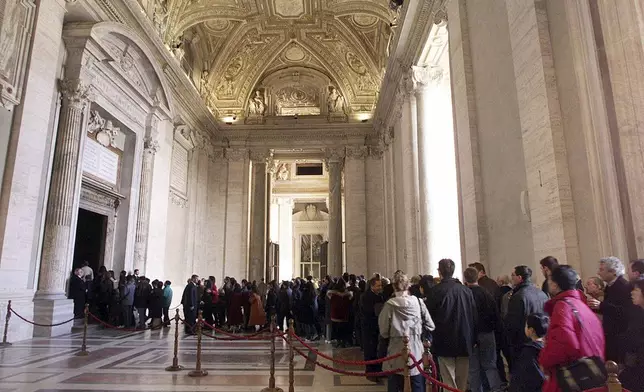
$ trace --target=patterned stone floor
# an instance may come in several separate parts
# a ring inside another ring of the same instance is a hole
[[[157,331],[129,332],[92,328],[88,332],[87,344],[90,355],[85,357],[75,356],[81,346],[82,332],[51,338],[40,338],[14,343],[11,347],[0,348],[0,391],[51,392],[82,391],[126,391],[130,392],[155,391],[195,391],[258,392],[268,385],[270,357],[270,347],[268,341],[219,341],[204,337],[202,365],[210,374],[202,378],[190,378],[187,373],[195,367],[196,337],[187,337],[180,333],[179,362],[186,370],[174,373],[164,371],[165,367],[172,363],[174,332],[174,327]],[[295,355],[295,391],[302,392],[314,391],[345,392],[382,392],[386,387],[376,385],[363,378],[336,375],[315,365],[317,355],[305,349],[309,353],[308,360]],[[276,343],[276,385],[288,392],[288,347],[282,340]],[[335,349],[325,344],[319,344],[318,349],[326,354],[345,359],[360,359],[362,353],[357,349]],[[344,366],[340,368],[358,371],[363,369]]]

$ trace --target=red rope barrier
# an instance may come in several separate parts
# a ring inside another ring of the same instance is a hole
[[[143,328],[133,328],[135,329],[129,328],[121,328],[117,326],[112,325],[101,320],[101,319],[90,312],[87,312],[89,316],[100,324],[109,329],[113,329],[128,332],[141,332],[147,330],[155,330],[163,328],[163,323],[159,326],[155,327]]]
[[[396,359],[401,357],[403,355],[401,353],[395,354],[391,356],[379,359],[366,361],[354,361],[344,360],[326,355],[318,351],[303,340],[295,334],[292,336],[301,343],[305,347],[311,351],[315,352],[319,356],[328,360],[339,363],[349,365],[363,366],[377,364]]]
[[[10,312],[14,314],[16,316],[23,321],[35,326],[44,327],[54,327],[63,325],[73,321],[77,318],[75,317],[73,318],[59,323],[53,324],[42,324],[31,321],[25,318],[19,314],[14,310],[11,308],[9,308]]]
[[[378,372],[356,372],[339,369],[323,364],[316,360],[314,362],[316,365],[321,367],[332,372],[350,376],[363,377],[383,377],[398,374],[403,372],[405,368],[399,368],[388,371]],[[293,345],[293,350],[301,356],[308,360],[309,356]],[[412,364],[408,367],[412,368],[420,364],[420,362]],[[288,344],[288,340],[283,336],[282,337]],[[311,349],[311,352],[318,353],[317,351]],[[337,359],[333,359],[334,361]]]
[[[414,366],[418,369],[420,373],[425,379],[429,381],[433,384],[447,390],[451,392],[464,392],[443,383],[432,377],[424,371],[425,370],[420,367],[420,362],[416,362],[416,361],[415,357],[411,354],[410,353],[411,360],[415,363]]]
[[[269,332],[268,328],[264,328],[252,334],[246,335],[238,335],[219,329],[203,320],[204,325],[210,328],[214,331],[222,334],[229,337],[230,339],[214,337],[215,336],[208,336],[221,340],[268,340],[268,337],[262,337],[256,338],[260,335]]]

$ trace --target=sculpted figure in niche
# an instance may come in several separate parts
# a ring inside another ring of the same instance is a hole
[[[265,103],[264,98],[259,90],[256,90],[254,96],[251,98],[249,106],[249,113],[255,115],[264,115],[266,107]]]
[[[90,112],[90,119],[89,119],[87,131],[91,134],[105,127],[105,121],[96,110],[94,110]]]
[[[329,113],[345,113],[345,101],[343,96],[338,92],[336,88],[331,86],[329,89],[329,95],[327,99],[327,105]]]
[[[284,181],[288,180],[289,175],[288,166],[287,164],[281,164],[278,170],[277,177],[279,180]]]

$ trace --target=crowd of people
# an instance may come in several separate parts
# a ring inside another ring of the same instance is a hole
[[[644,260],[636,260],[625,266],[619,258],[609,257],[600,260],[597,275],[582,282],[574,269],[549,256],[539,262],[545,281],[541,289],[534,284],[533,271],[525,265],[516,266],[509,277],[489,278],[482,263],[474,263],[462,272],[463,282],[455,277],[455,263],[449,259],[440,260],[436,279],[430,275],[409,277],[399,270],[389,279],[378,274],[367,278],[346,273],[339,277],[326,277],[319,281],[310,276],[281,282],[248,281],[225,277],[221,286],[217,286],[215,277],[201,279],[195,274],[188,281],[181,296],[186,334],[193,334],[198,312],[202,310],[206,327],[213,326],[235,332],[255,331],[268,325],[274,315],[279,329],[285,330],[289,319],[295,320],[295,333],[309,341],[325,340],[338,348],[360,346],[366,362],[400,353],[404,336],[408,337],[410,350],[415,358],[421,358],[425,349],[430,349],[438,368],[438,375],[448,386],[473,392],[493,391],[552,392],[563,391],[562,383],[574,381],[575,374],[568,367],[580,362],[602,364],[610,359],[620,364],[620,379],[625,387],[633,392],[644,392]],[[99,317],[130,327],[135,317],[141,327],[149,318],[154,326],[169,322],[168,311],[172,297],[170,282],[152,282],[136,273],[128,276],[123,271],[119,280],[114,279],[114,272],[101,270],[97,276],[87,279],[87,270],[76,270],[76,286],[85,288],[86,297],[98,311]],[[366,365],[366,372],[375,373],[401,368],[406,360],[399,358],[385,363]],[[413,392],[425,391],[424,379],[417,369],[411,368],[410,372]],[[403,375],[391,375],[386,380],[388,392],[402,392]],[[381,383],[383,377],[367,377],[371,382]]]

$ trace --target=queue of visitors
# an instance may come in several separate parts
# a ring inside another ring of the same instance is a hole
[[[309,341],[325,340],[338,348],[360,346],[366,361],[387,357],[400,352],[406,335],[413,357],[420,359],[425,349],[430,349],[443,382],[452,387],[473,392],[493,391],[554,392],[570,390],[572,383],[605,382],[604,361],[613,360],[620,364],[620,378],[625,388],[633,392],[644,392],[644,260],[631,261],[628,272],[620,259],[611,257],[601,259],[596,277],[589,278],[584,286],[574,269],[549,256],[539,262],[546,281],[540,289],[533,282],[533,271],[525,265],[516,266],[509,277],[489,278],[482,263],[472,263],[463,273],[463,282],[455,278],[455,263],[449,259],[439,260],[437,279],[430,275],[409,277],[399,270],[389,279],[377,274],[367,278],[346,273],[340,277],[327,276],[319,282],[311,276],[282,282],[252,282],[225,277],[221,286],[217,286],[215,276],[204,280],[193,274],[183,291],[181,302],[185,319],[185,334],[193,334],[198,311],[202,310],[206,324],[236,332],[255,331],[267,325],[275,315],[278,329],[284,330],[289,319],[295,320],[295,333]],[[172,291],[170,282],[150,281],[136,272],[130,276],[123,271],[117,281],[114,274],[101,268],[96,275],[90,270],[76,269],[70,283],[70,298],[74,298],[76,315],[81,315],[86,300],[106,322],[126,327],[145,326],[146,320],[151,319],[151,326],[168,325]],[[376,373],[403,367],[405,358],[367,366],[366,373]],[[418,370],[413,367],[410,371],[413,392],[425,391],[425,382]],[[389,392],[403,391],[402,375],[388,376],[387,387]],[[582,371],[597,367],[601,374],[586,374]],[[369,376],[368,380],[379,384],[383,378]]]

